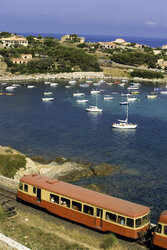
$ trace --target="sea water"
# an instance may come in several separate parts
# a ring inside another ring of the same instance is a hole
[[[124,100],[120,93],[127,93],[127,87],[122,87],[114,85],[110,86],[106,85],[101,86],[102,92],[98,95],[91,95],[90,91],[92,87],[83,89],[78,86],[74,86],[69,89],[64,88],[67,82],[61,82],[58,87],[52,88],[42,82],[36,84],[36,88],[28,89],[25,84],[17,88],[13,91],[13,95],[0,95],[0,145],[10,146],[20,151],[29,155],[40,155],[51,159],[57,156],[62,156],[76,160],[80,160],[94,164],[99,164],[104,162],[119,166],[119,167],[113,174],[106,176],[85,178],[76,183],[77,185],[94,183],[101,186],[103,191],[111,195],[148,206],[152,208],[152,221],[156,220],[161,210],[167,208],[166,191],[167,191],[166,178],[167,159],[166,155],[167,147],[167,96],[163,95],[158,92],[158,98],[154,99],[149,99],[145,97],[155,88],[145,85],[139,89],[140,94],[136,95],[138,100],[129,104],[129,121],[138,124],[137,129],[126,130],[112,129],[111,124],[119,119],[126,119],[126,107],[119,104]],[[79,98],[73,97],[73,93],[77,91],[85,92],[85,96],[79,99],[87,99],[88,103],[80,104],[76,102]],[[97,114],[86,112],[86,108],[90,105],[97,105],[104,110]],[[44,96],[44,92],[53,92],[54,102],[44,102],[40,99]],[[111,95],[115,99],[108,101],[104,100],[104,95]],[[2,85],[0,93],[7,93]]]

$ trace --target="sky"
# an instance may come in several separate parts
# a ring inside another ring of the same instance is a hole
[[[163,38],[167,38],[167,0],[81,0],[5,0],[1,0],[0,9],[0,31],[16,32],[45,33],[74,34],[90,34],[94,35],[125,36]]]

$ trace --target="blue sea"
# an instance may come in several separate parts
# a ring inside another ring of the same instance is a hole
[[[85,37],[85,41],[88,42],[96,42],[94,43],[101,42],[108,42],[116,40],[118,38],[122,38],[126,41],[128,42],[132,42],[149,46],[149,47],[153,47],[155,48],[160,47],[167,44],[167,38],[155,38],[141,37],[125,36],[119,35],[121,36],[105,35],[97,35],[83,34],[79,34],[77,35]],[[31,35],[35,36],[42,35],[42,37],[50,36],[54,37],[58,39],[61,39],[62,36],[67,34],[48,33],[32,33],[18,32],[18,34],[26,36]]]
[[[152,210],[152,220],[156,221],[161,210],[167,208],[166,191],[167,193],[166,177],[167,159],[166,155],[167,149],[167,96],[162,94],[158,91],[158,99],[147,99],[146,95],[152,91],[155,86],[151,86],[146,84],[142,85],[137,101],[130,103],[129,108],[129,121],[138,124],[137,129],[127,130],[112,129],[111,124],[119,119],[125,119],[126,113],[126,107],[119,104],[125,99],[120,95],[127,92],[127,87],[122,87],[114,85],[110,86],[106,84],[101,86],[102,91],[98,96],[89,94],[92,87],[85,89],[81,89],[78,85],[68,89],[64,86],[68,83],[66,81],[59,82],[59,86],[55,88],[46,85],[42,82],[36,83],[32,82],[31,84],[36,84],[36,88],[32,89],[28,89],[25,84],[17,88],[13,91],[13,95],[0,95],[0,145],[10,146],[30,156],[35,155],[40,155],[50,159],[60,156],[86,162],[90,162],[95,165],[105,162],[120,166],[112,175],[106,176],[85,178],[77,182],[76,185],[94,183],[101,186],[102,190],[108,194],[142,204],[149,206]],[[75,91],[85,91],[85,98],[90,102],[83,104],[76,103],[77,98],[72,96]],[[96,114],[90,113],[85,110],[89,105],[94,105],[97,103],[104,112]],[[53,91],[54,102],[41,102],[44,92]],[[112,94],[115,99],[108,101],[104,101],[104,95]],[[1,86],[2,93],[6,93],[6,90]]]

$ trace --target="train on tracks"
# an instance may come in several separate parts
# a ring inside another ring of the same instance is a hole
[[[100,193],[81,187],[58,180],[35,174],[23,176],[20,180],[17,194],[17,198],[19,199],[43,208],[52,213],[65,218],[104,232],[108,231],[133,239],[139,239],[157,246],[167,249],[167,210],[163,211],[160,215],[157,225],[151,230],[150,215],[150,207],[145,206],[107,195]]]

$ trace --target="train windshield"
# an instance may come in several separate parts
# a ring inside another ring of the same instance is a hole
[[[136,228],[140,227],[148,223],[150,219],[150,213],[148,213],[148,214],[140,218],[136,219]]]

